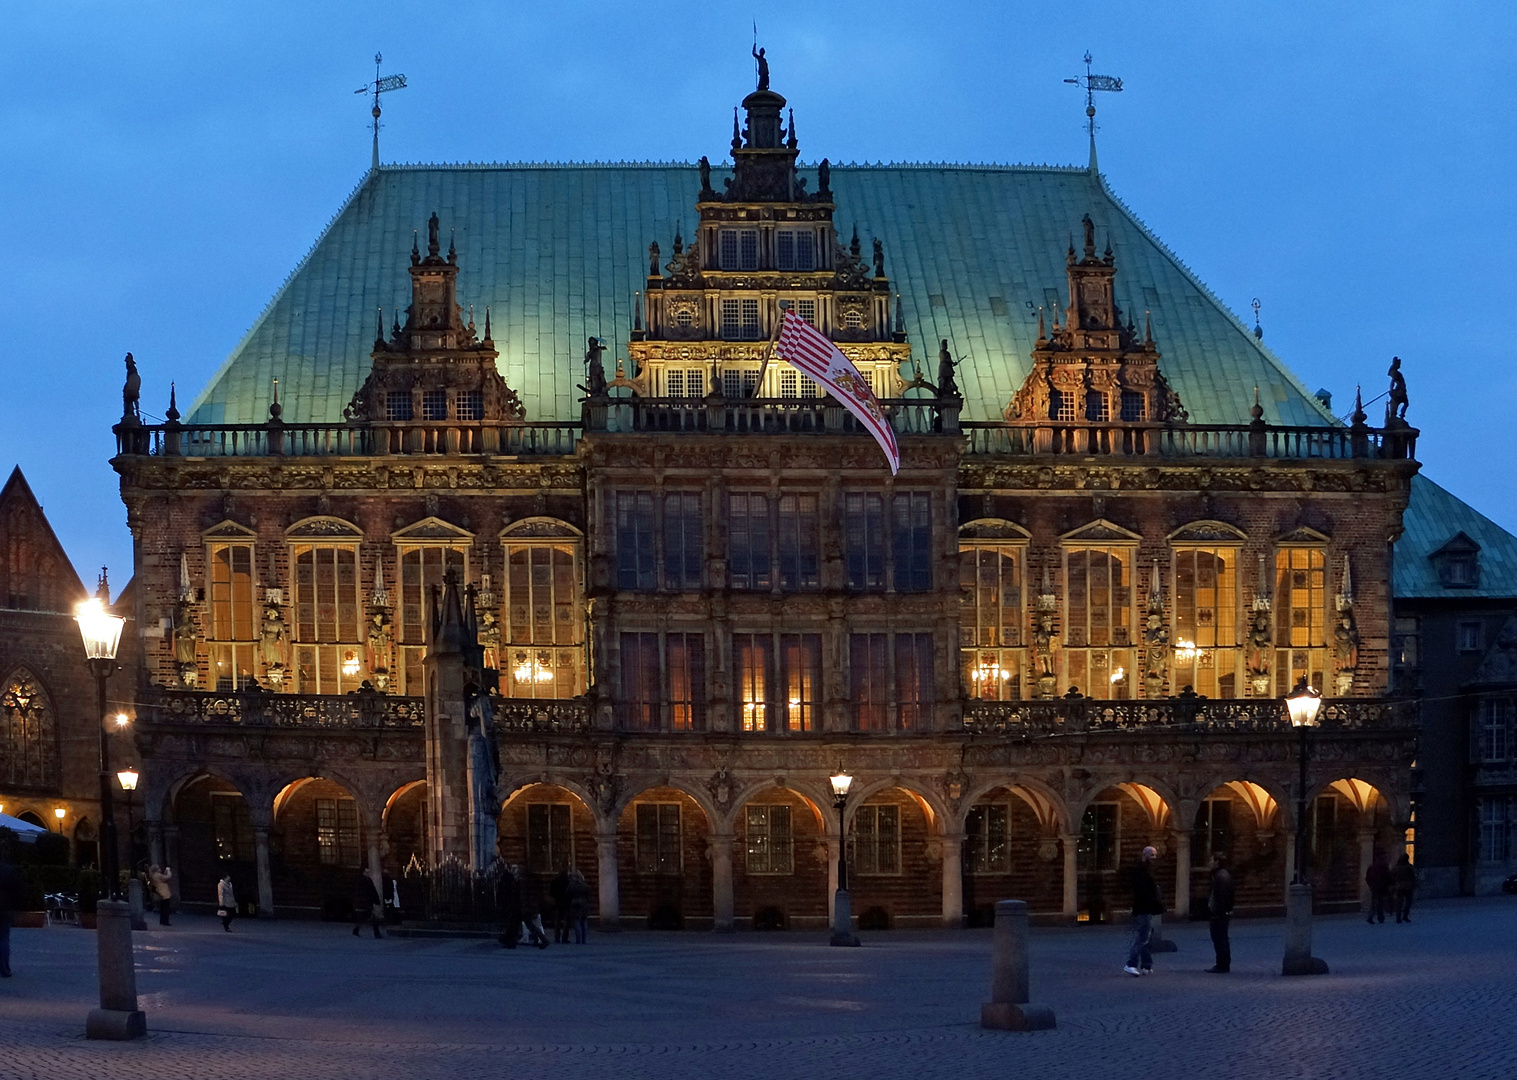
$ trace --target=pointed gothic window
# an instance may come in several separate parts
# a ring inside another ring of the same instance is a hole
[[[54,714],[47,696],[35,678],[23,668],[11,674],[0,689],[0,789],[52,789],[58,785],[58,749]]]

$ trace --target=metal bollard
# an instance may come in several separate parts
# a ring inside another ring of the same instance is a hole
[[[146,1035],[145,1014],[138,1008],[131,932],[131,911],[127,902],[100,900],[97,906],[97,947],[100,1007],[89,1012],[86,1021],[86,1037],[91,1039],[128,1040]]]
[[[1027,903],[1019,900],[1004,900],[996,903],[993,943],[991,1001],[982,1006],[981,1027],[1001,1030],[1024,1031],[1048,1029],[1056,1026],[1054,1011],[1049,1006],[1030,1004],[1028,948],[1029,944],[1029,920]]]

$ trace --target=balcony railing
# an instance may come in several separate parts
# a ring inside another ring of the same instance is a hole
[[[198,425],[120,425],[115,429],[118,455],[197,457],[315,457],[429,454],[528,456],[572,456],[582,425],[577,422],[544,422],[524,423],[411,421],[389,423]]]
[[[1414,459],[1417,430],[1403,425],[1382,429],[1351,427],[1272,426],[1261,423],[1242,425],[1161,425],[1124,423],[990,422],[966,421],[960,425],[967,439],[966,453],[981,456],[1064,455],[1130,457],[1189,458],[1358,459],[1363,458]]]
[[[419,731],[424,725],[423,699],[364,691],[343,695],[286,694],[263,691],[221,693],[200,691],[158,690],[140,715],[143,721],[158,724],[342,730],[394,729]],[[585,698],[556,699],[494,698],[496,728],[503,732],[580,732],[590,730],[590,708]]]
[[[1168,728],[1200,733],[1287,731],[1292,730],[1282,701],[1268,698],[1240,699],[1170,698],[1150,700],[1063,699],[1027,701],[997,701],[971,700],[965,704],[963,721],[965,729],[976,734],[1030,737],[1087,732],[1155,732]],[[1341,699],[1325,701],[1318,717],[1322,731],[1370,729],[1416,731],[1417,702],[1403,699]]]
[[[866,434],[864,426],[832,398],[753,398],[731,399],[715,397],[645,397],[588,399],[585,406],[587,429],[615,432],[682,432],[708,434]],[[958,403],[925,398],[883,399],[879,403],[897,435],[930,434],[957,430]]]

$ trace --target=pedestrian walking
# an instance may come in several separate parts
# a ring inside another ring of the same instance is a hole
[[[158,912],[160,927],[170,927],[170,909],[172,893],[172,870],[169,866],[160,867],[155,864],[149,867],[149,881]]]
[[[221,919],[224,931],[231,932],[231,922],[236,913],[236,899],[230,872],[228,871],[220,880],[217,887],[217,897],[218,907],[217,914]]]
[[[1371,909],[1367,918],[1368,923],[1383,923],[1389,894],[1392,886],[1392,874],[1383,851],[1376,848],[1372,862],[1365,875],[1365,882],[1370,891]]]
[[[1212,858],[1208,904],[1210,932],[1215,954],[1215,965],[1206,970],[1210,973],[1229,973],[1231,960],[1229,928],[1235,901],[1235,882],[1227,868],[1225,855],[1215,852]]]
[[[567,894],[570,917],[573,929],[574,943],[582,945],[586,943],[590,895],[589,884],[578,868],[570,869]]]
[[[549,894],[553,904],[553,915],[555,931],[554,940],[556,944],[565,944],[569,942],[570,921],[568,893],[569,889],[569,869],[566,865],[552,880],[549,887]]]
[[[24,903],[24,884],[19,870],[10,860],[9,852],[4,845],[0,845],[0,977],[12,978],[10,939],[12,923],[12,913]]]
[[[364,924],[371,925],[374,939],[382,938],[380,924],[383,912],[381,899],[378,890],[369,874],[365,871],[361,870],[356,881],[353,900],[355,925],[352,930],[353,936],[359,936]]]
[[[1163,914],[1164,906],[1161,891],[1153,875],[1153,864],[1157,857],[1157,849],[1146,845],[1142,850],[1140,861],[1130,870],[1129,881],[1132,892],[1132,937],[1124,972],[1134,976],[1152,974],[1152,952],[1150,946],[1154,916]]]
[[[1391,872],[1394,894],[1394,903],[1397,923],[1409,923],[1413,898],[1417,885],[1417,875],[1408,855],[1403,851]]]
[[[496,885],[497,908],[500,915],[502,930],[499,940],[505,948],[512,949],[517,947],[521,934],[522,925],[519,884],[516,868],[510,864],[502,863],[500,867]]]
[[[534,875],[524,872],[519,875],[520,888],[519,888],[521,920],[530,942],[542,950],[548,947],[548,940],[541,921],[541,889]]]

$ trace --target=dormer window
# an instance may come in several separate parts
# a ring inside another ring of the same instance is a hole
[[[789,229],[781,229],[776,235],[777,269],[807,271],[815,268],[815,248],[813,234],[808,231]]]
[[[386,419],[392,421],[409,421],[413,419],[413,407],[411,393],[402,391],[391,391],[386,394]]]
[[[484,419],[484,403],[482,391],[474,390],[467,390],[458,392],[456,400],[458,419],[469,421],[477,421]]]
[[[1091,390],[1086,392],[1086,420],[1093,422],[1106,422],[1110,420],[1109,399],[1105,392]]]
[[[1440,584],[1445,588],[1477,588],[1480,583],[1480,566],[1479,561],[1480,545],[1461,531],[1430,556],[1437,568]]]
[[[758,270],[758,232],[754,229],[724,229],[720,231],[719,242],[720,269],[725,271]]]
[[[422,397],[423,419],[427,421],[443,421],[447,419],[447,391],[439,389],[425,390]]]
[[[1121,420],[1125,422],[1141,422],[1146,421],[1145,396],[1141,391],[1123,390],[1121,394]]]

